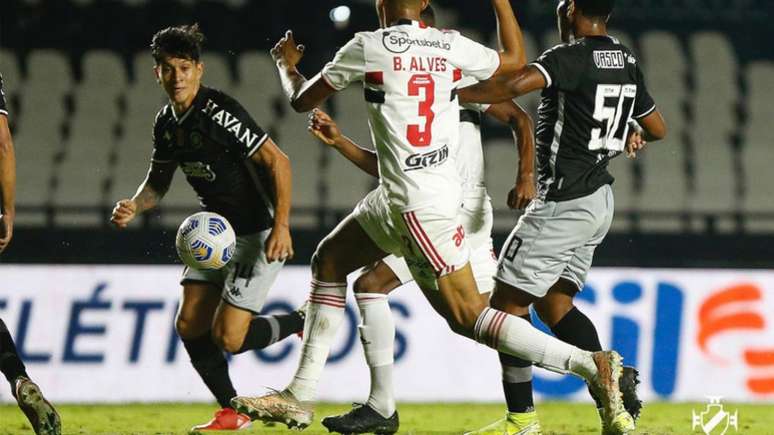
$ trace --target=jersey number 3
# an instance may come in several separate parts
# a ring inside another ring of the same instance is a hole
[[[602,127],[592,128],[591,133],[591,139],[588,144],[589,150],[596,150],[603,149],[615,151],[624,151],[626,134],[628,130],[628,121],[632,114],[637,89],[637,85],[623,85],[601,84],[597,86],[594,111],[593,116],[595,120],[602,124]]]
[[[424,90],[424,99],[419,102],[418,114],[426,119],[423,129],[420,125],[414,124],[407,125],[407,139],[412,146],[419,147],[424,147],[430,145],[432,138],[432,123],[435,115],[431,108],[434,102],[435,82],[430,74],[414,74],[408,82],[408,92],[409,96],[419,96],[420,90]]]

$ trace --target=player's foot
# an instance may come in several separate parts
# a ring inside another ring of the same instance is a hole
[[[373,433],[379,435],[391,435],[398,431],[399,425],[399,417],[396,410],[391,417],[385,418],[367,404],[353,404],[353,409],[346,413],[340,415],[324,417],[321,422],[330,432],[335,432],[343,434],[352,434]]]
[[[26,377],[20,377],[16,380],[15,389],[17,401],[19,406],[30,422],[36,434],[41,435],[61,435],[61,422],[60,417],[55,409],[44,397],[38,386]]]
[[[641,401],[638,396],[637,391],[637,387],[640,382],[638,377],[639,373],[636,368],[629,366],[623,366],[622,375],[619,382],[619,387],[622,394],[623,405],[626,410],[636,421],[639,417],[643,406]]]
[[[589,381],[589,385],[603,404],[601,415],[604,429],[606,434],[625,434],[635,429],[635,419],[624,409],[619,383],[622,373],[622,358],[617,352],[613,351],[593,352],[593,358],[598,370],[596,376]]]
[[[216,431],[237,430],[245,429],[251,427],[251,420],[249,416],[239,413],[231,408],[223,408],[215,412],[213,419],[206,423],[195,426],[191,429],[192,432],[201,431],[208,431],[212,430]]]
[[[287,391],[272,391],[268,393],[257,397],[239,396],[231,399],[231,405],[239,412],[247,415],[253,420],[260,420],[266,422],[277,422],[286,424],[288,428],[303,429],[310,425],[314,414],[310,403],[303,403],[297,400],[291,392]]]
[[[480,429],[472,432],[468,432],[464,435],[541,435],[542,433],[536,411],[523,413],[507,413],[506,417]]]

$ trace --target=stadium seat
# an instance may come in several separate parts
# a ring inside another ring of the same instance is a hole
[[[290,110],[285,101],[274,64],[269,55],[258,51],[251,51],[242,54],[238,59],[237,68],[239,80],[233,89],[233,95],[246,109],[260,126],[266,129],[273,125],[277,116],[273,106],[278,101]]]
[[[643,64],[643,71],[648,88],[658,107],[666,119],[669,133],[666,140],[649,145],[638,157],[643,170],[642,189],[634,199],[632,206],[634,210],[646,213],[650,211],[675,213],[684,211],[687,200],[687,184],[685,167],[686,155],[686,144],[682,136],[685,122],[685,115],[682,108],[687,92],[684,76],[687,68],[685,57],[678,40],[674,35],[664,32],[652,32],[644,35],[640,41],[641,52],[640,59]],[[681,230],[681,223],[676,214],[673,218],[666,219],[642,218],[642,230],[665,231],[675,232]]]
[[[774,173],[771,169],[771,164],[774,160],[774,149],[772,145],[771,123],[774,117],[774,63],[770,62],[760,61],[747,66],[746,77],[748,86],[747,99],[748,122],[745,129],[742,164],[744,169],[746,192],[743,204],[743,211],[754,213],[769,213],[768,219],[749,219],[746,225],[747,231],[774,233],[774,196],[772,189],[774,185]]]
[[[694,79],[695,87],[691,100],[695,120],[690,126],[694,149],[693,158],[695,191],[689,203],[691,210],[698,212],[726,212],[737,210],[740,205],[739,187],[741,174],[736,174],[733,154],[730,141],[731,136],[737,132],[738,126],[734,113],[738,98],[737,63],[729,42],[719,33],[700,33],[692,36],[690,40],[691,55],[694,61]]]
[[[24,82],[22,78],[21,71],[18,60],[15,53],[12,51],[0,48],[0,73],[2,75],[6,97],[12,95],[21,93]]]
[[[230,94],[234,83],[232,73],[226,58],[221,54],[213,52],[206,52],[202,54],[201,59],[204,65],[204,74],[202,79],[202,83],[209,86]]]
[[[326,165],[324,181],[327,187],[326,205],[338,209],[350,209],[375,185],[376,179],[366,174],[356,167],[337,152],[315,139],[311,145],[326,149],[327,165]],[[362,147],[373,149],[362,87],[355,84],[335,95],[333,117],[339,124],[342,132]]]
[[[56,224],[71,226],[85,226],[98,225],[106,218],[98,211],[107,204],[106,188],[111,175],[110,158],[116,139],[115,132],[120,121],[119,106],[119,99],[125,91],[127,80],[127,74],[123,63],[115,53],[99,50],[86,53],[83,58],[83,74],[81,82],[75,89],[75,112],[70,121],[70,135],[65,144],[64,159],[55,171],[58,182],[53,199],[54,206],[78,206],[78,211],[57,213]],[[89,162],[91,170],[84,170],[84,162]]]
[[[317,220],[313,213],[321,204],[320,199],[321,195],[320,184],[323,180],[321,159],[323,150],[321,145],[307,132],[307,114],[296,114],[288,107],[284,117],[279,119],[275,129],[274,140],[289,157],[291,161],[293,173],[293,224],[297,226],[311,227],[317,225]]]
[[[507,207],[507,195],[514,185],[518,169],[518,154],[513,140],[505,140],[499,139],[484,142],[485,176],[485,180],[495,213],[494,228],[501,231],[509,231],[515,224],[518,214]]]
[[[159,206],[161,214],[161,224],[166,227],[171,228],[177,228],[184,219],[191,214],[199,211],[199,203],[198,198],[193,188],[189,185],[183,172],[178,168],[175,172],[171,185],[161,202]]]

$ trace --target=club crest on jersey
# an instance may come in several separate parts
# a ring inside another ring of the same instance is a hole
[[[202,178],[206,180],[211,182],[216,179],[216,175],[209,165],[198,161],[193,162],[181,162],[180,165],[181,169],[186,176],[194,178]]]
[[[239,119],[224,109],[220,108],[218,104],[209,99],[206,105],[201,111],[212,118],[211,119],[219,125],[225,128],[227,132],[232,134],[242,143],[248,148],[252,148],[255,143],[259,140],[258,134],[251,131],[248,127],[243,125]]]
[[[445,162],[449,155],[448,145],[444,145],[443,147],[426,153],[421,153],[413,154],[406,158],[404,162],[406,166],[404,172],[439,166]]]
[[[404,53],[409,50],[412,46],[437,48],[438,49],[447,50],[447,51],[451,49],[451,44],[445,41],[424,39],[412,39],[408,33],[403,31],[385,31],[382,37],[382,41],[385,48],[389,51],[397,54]]]

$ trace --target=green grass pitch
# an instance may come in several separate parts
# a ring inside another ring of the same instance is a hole
[[[187,428],[210,418],[215,406],[196,404],[128,404],[130,405],[59,406],[65,434],[187,434]],[[460,434],[465,431],[478,428],[503,416],[504,408],[499,404],[403,404],[399,406],[401,418],[401,434]],[[538,410],[545,434],[599,434],[599,428],[595,411],[590,404],[572,404],[556,402],[539,403]],[[637,434],[680,434],[703,433],[691,430],[691,409],[704,410],[705,404],[682,404],[655,403],[647,405],[639,422]],[[731,412],[738,409],[739,425],[737,433],[730,427],[726,434],[763,435],[774,434],[774,414],[772,405],[725,404],[726,410]],[[17,407],[3,404],[0,408],[0,435],[23,434],[32,433],[29,425]],[[304,434],[317,434],[328,433],[319,423],[319,418],[348,410],[347,404],[326,404],[317,406],[315,423],[305,430]],[[241,434],[289,432],[282,426],[266,427],[259,423]]]

